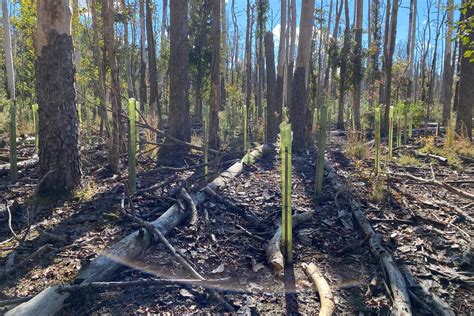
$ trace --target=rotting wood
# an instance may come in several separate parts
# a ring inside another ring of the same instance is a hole
[[[324,277],[319,268],[313,263],[307,264],[303,263],[302,267],[308,277],[314,284],[319,294],[321,305],[319,316],[330,316],[334,314],[335,305],[333,295],[330,287],[327,281]]]
[[[467,199],[472,200],[474,201],[474,194],[461,190],[450,185],[444,182],[433,179],[435,178],[430,179],[426,179],[414,176],[410,174],[406,173],[394,173],[388,172],[387,175],[389,176],[409,179],[426,184],[430,184],[439,186],[445,189],[450,192],[460,196]]]
[[[382,244],[382,237],[374,231],[366,217],[360,205],[348,190],[346,186],[340,181],[335,170],[327,159],[325,162],[328,180],[336,190],[341,192],[340,194],[345,200],[347,204],[351,206],[351,211],[359,226],[366,235],[371,235],[369,242],[369,247],[373,256],[380,261],[381,265],[387,276],[389,285],[393,299],[392,315],[412,315],[412,310],[409,295],[404,277],[392,256]]]
[[[266,249],[266,254],[268,263],[276,274],[279,275],[283,272],[284,266],[284,259],[283,254],[281,250],[282,244],[282,228],[280,225],[275,232]],[[314,216],[314,212],[303,212],[305,213],[296,214],[292,216],[292,227],[295,228],[302,223],[309,220]]]
[[[152,239],[150,233],[141,229],[130,234],[112,246],[106,251],[91,261],[89,265],[82,268],[74,281],[75,284],[91,282],[105,281],[113,277],[120,268],[139,256],[152,245]],[[53,286],[45,289],[29,301],[22,304],[7,312],[5,316],[20,315],[24,315],[47,316],[56,314],[62,310],[64,302],[71,295],[68,293],[57,293],[58,286]],[[181,224],[189,214],[181,210],[178,204],[174,204],[162,215],[157,219],[150,223],[154,226],[164,235],[168,234],[173,228]],[[230,167],[206,186],[213,190],[215,190],[229,183],[231,179],[239,175],[244,169],[244,165],[243,161],[239,161]],[[270,149],[266,144],[258,147],[249,154],[254,158],[259,158]],[[191,194],[192,199],[197,206],[205,201],[206,196],[202,189],[201,191]]]
[[[21,169],[25,169],[30,168],[38,164],[39,160],[39,157],[35,155],[33,158],[26,160],[18,162],[17,166],[19,170]],[[0,165],[0,176],[8,175],[10,171],[10,163],[8,163]]]

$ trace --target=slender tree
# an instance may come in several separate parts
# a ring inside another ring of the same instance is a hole
[[[3,27],[4,39],[5,62],[7,73],[8,96],[11,102],[10,109],[10,169],[12,182],[16,182],[17,178],[17,163],[16,128],[16,96],[15,75],[12,50],[10,27],[10,19],[8,11],[8,5],[7,0],[2,0]]]
[[[40,164],[39,172],[42,183],[39,189],[40,192],[70,193],[80,182],[81,174],[78,142],[79,138],[79,132],[75,98],[73,54],[73,45],[71,33],[71,14],[69,1],[39,0],[37,4],[37,19],[36,42],[37,46],[36,73],[36,87],[39,110],[39,132],[40,146],[39,150]]]
[[[354,78],[353,95],[353,113],[355,121],[355,126],[358,131],[361,127],[360,116],[361,86],[362,80],[362,31],[363,9],[363,0],[356,0],[356,25],[355,36],[354,59],[354,65],[353,74]]]
[[[212,23],[211,27],[212,47],[211,77],[211,105],[209,115],[210,115],[209,126],[209,144],[210,148],[218,149],[219,145],[218,129],[219,123],[218,113],[220,109],[221,95],[221,17],[221,0],[211,0],[211,8]]]
[[[287,47],[286,38],[286,28],[287,20],[286,22],[287,14],[286,12],[287,8],[287,0],[281,0],[281,8],[280,12],[281,16],[280,21],[280,36],[279,40],[278,61],[277,70],[276,93],[276,102],[278,109],[279,116],[278,118],[280,122],[282,118],[283,96],[283,92],[284,82],[283,78],[286,60],[286,45]]]
[[[447,16],[445,36],[445,44],[444,61],[442,83],[442,93],[441,97],[442,109],[442,122],[445,127],[450,117],[452,97],[453,77],[452,53],[452,43],[453,21],[453,14],[454,10],[453,5],[453,0],[447,0]]]
[[[338,113],[337,128],[343,130],[344,128],[344,106],[345,108],[344,100],[344,96],[346,87],[348,54],[350,50],[350,32],[349,9],[348,0],[344,0],[345,23],[345,27],[343,45],[341,53],[340,53],[338,62],[340,67],[339,91],[338,106]]]
[[[145,7],[144,0],[139,0],[139,16],[140,38],[140,82],[139,89],[140,105],[140,109],[143,113],[145,110],[145,104],[147,104],[147,94],[146,71],[146,48],[145,41],[146,43],[145,14]],[[153,107],[150,111],[154,111]]]
[[[114,6],[114,0],[102,0],[102,12],[104,24],[104,43],[106,50],[107,62],[110,73],[111,84],[110,87],[110,96],[112,112],[112,127],[109,142],[109,167],[111,171],[115,173],[119,172],[120,162],[120,116],[121,102],[120,93],[119,72],[117,60],[115,35],[113,14]]]
[[[311,41],[313,32],[314,12],[314,0],[302,0],[300,20],[300,27],[297,62],[294,75],[291,102],[289,109],[292,128],[294,134],[293,143],[293,151],[300,152],[305,149],[309,142],[306,126],[307,116],[311,117],[308,105],[308,76],[311,57]]]
[[[157,111],[158,118],[158,122],[159,126],[162,126],[162,111],[161,104],[158,98],[158,79],[157,75],[156,52],[156,47],[153,26],[153,16],[152,9],[151,0],[146,0],[146,27],[148,50],[149,81],[150,91],[149,106],[152,111]]]

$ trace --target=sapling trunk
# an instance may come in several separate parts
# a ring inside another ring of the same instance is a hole
[[[408,114],[406,108],[404,111],[404,119],[403,130],[403,134],[404,144],[407,144],[408,142],[407,132],[408,120]]]
[[[389,113],[389,134],[388,138],[389,156],[389,160],[393,159],[392,158],[393,139],[393,123],[394,107],[392,106],[390,106]]]
[[[203,128],[204,126],[203,137],[204,157],[204,164],[205,162],[204,171],[205,178],[207,181],[208,171],[208,152],[209,144],[208,146],[209,136],[209,105],[204,105],[202,109],[203,121]]]
[[[283,254],[287,264],[292,263],[292,207],[291,203],[292,185],[292,180],[291,176],[292,172],[292,137],[291,124],[283,121],[280,125],[280,144],[282,179],[282,238]]]
[[[136,108],[135,103],[136,103],[134,98],[130,98],[129,101],[129,114],[128,112],[129,118],[129,190],[132,195],[136,192],[136,155],[137,143],[136,120]]]
[[[37,154],[39,151],[39,125],[38,108],[38,104],[36,103],[35,102],[32,106],[33,117],[33,121],[35,132],[35,147]]]
[[[10,113],[10,167],[11,181],[16,183],[17,179],[18,175],[17,176],[18,171],[17,166],[17,154],[16,131],[16,101],[17,100],[13,99],[11,104]]]
[[[381,111],[379,107],[378,107],[376,108],[375,109],[375,115],[374,113],[375,119],[375,171],[378,176],[380,173],[380,146],[381,140],[380,136],[381,128]]]
[[[319,130],[318,151],[317,161],[316,182],[316,196],[320,196],[322,192],[323,181],[324,171],[324,156],[327,140],[327,127],[328,115],[326,106],[322,106],[320,109],[320,126]]]

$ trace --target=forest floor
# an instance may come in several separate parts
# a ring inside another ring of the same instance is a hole
[[[337,314],[390,314],[391,298],[380,264],[373,258],[362,232],[351,220],[350,212],[338,203],[337,192],[325,181],[322,198],[314,199],[315,164],[317,152],[293,156],[293,209],[295,213],[314,212],[310,220],[295,228],[293,265],[285,269],[284,276],[275,275],[266,261],[266,247],[281,221],[281,183],[280,158],[277,150],[245,168],[244,172],[216,193],[236,205],[241,213],[229,210],[227,206],[211,198],[198,207],[198,224],[177,226],[168,237],[169,242],[207,279],[223,279],[214,287],[236,310],[248,314],[284,313],[291,314],[313,314],[320,309],[319,296],[303,271],[302,263],[315,263],[323,273],[333,291]],[[126,179],[108,174],[103,167],[107,164],[103,141],[96,139],[82,150],[84,185],[71,199],[56,201],[43,199],[36,203],[32,197],[37,179],[34,168],[22,170],[18,185],[9,185],[8,175],[0,176],[0,194],[2,198],[0,209],[0,266],[7,267],[8,272],[0,280],[0,300],[32,296],[51,285],[71,282],[82,267],[108,247],[139,227],[120,215],[120,203],[123,198]],[[373,155],[371,151],[360,159],[347,157],[345,147],[347,140],[345,133],[333,132],[326,155],[338,174],[362,206],[373,227],[383,238],[385,246],[390,250],[412,289],[418,288],[443,301],[459,314],[468,314],[473,309],[472,224],[461,213],[473,214],[473,203],[438,187],[395,176],[376,178],[373,172]],[[65,314],[87,315],[107,313],[116,314],[221,312],[222,308],[201,285],[176,284],[82,291],[66,302]],[[152,222],[176,201],[176,194],[182,186],[192,193],[206,183],[201,168],[191,168],[202,163],[200,156],[192,154],[172,168],[155,168],[155,162],[148,158],[138,158],[138,190],[163,182],[161,189],[135,195],[133,201],[138,217]],[[454,187],[473,193],[474,163],[464,160],[454,167],[428,157],[408,159],[402,149],[395,151],[393,162],[384,161],[384,170],[399,174],[405,172],[429,180],[434,172],[438,180],[449,181]],[[159,242],[116,275],[115,282],[150,278],[191,279],[189,274]],[[20,249],[8,226],[8,216],[3,199],[9,202],[13,218],[12,228],[20,236],[28,225],[26,218],[30,213],[32,228]],[[239,155],[230,154],[220,158],[221,163],[210,170],[218,173],[228,167]],[[415,314],[431,314],[421,303],[412,302]],[[34,147],[27,145],[20,150],[20,157],[33,157]],[[16,261],[7,260],[16,249]],[[247,220],[243,213],[253,215],[254,221]]]

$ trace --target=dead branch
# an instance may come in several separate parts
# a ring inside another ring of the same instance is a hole
[[[39,161],[39,157],[35,155],[33,158],[27,160],[21,161],[17,163],[17,167],[19,170],[22,169],[30,168],[36,165]],[[0,165],[0,176],[2,176],[7,175],[10,171],[10,163],[8,163]]]
[[[154,191],[155,191],[167,185],[176,180],[177,176],[178,175],[173,175],[173,176],[162,182],[157,184],[155,184],[147,188],[141,189],[142,190],[138,190],[132,195],[134,196],[142,194],[147,192]]]
[[[406,173],[396,173],[386,172],[387,176],[410,179],[421,183],[435,185],[439,186],[443,188],[452,193],[453,193],[470,200],[474,200],[474,194],[461,190],[450,185],[444,182],[439,181],[434,179],[426,179],[414,176],[410,174]]]
[[[196,206],[192,199],[188,193],[185,188],[182,188],[180,192],[180,197],[184,202],[186,206],[189,210],[191,214],[189,224],[193,226],[197,224],[198,218],[198,214]]]
[[[284,260],[283,255],[281,251],[282,228],[280,225],[275,232],[272,238],[269,242],[266,251],[267,260],[273,270],[277,275],[281,274],[284,268]],[[299,225],[311,219],[315,214],[311,212],[303,212],[305,213],[296,214],[292,216],[292,227],[295,228]]]
[[[122,212],[125,216],[149,231],[163,243],[165,247],[185,269],[194,277],[202,281],[205,281],[205,278],[195,270],[193,266],[179,253],[176,250],[167,239],[155,226],[148,222],[144,221],[133,215],[125,211],[122,200]],[[225,307],[226,310],[230,312],[235,312],[235,309],[227,302],[224,299],[220,294],[213,290],[209,289],[210,294]],[[131,211],[134,212],[134,207],[130,195],[128,195],[128,198]]]
[[[334,314],[335,305],[333,295],[330,287],[328,283],[317,266],[313,263],[307,264],[303,262],[302,266],[309,279],[313,282],[319,294],[321,305],[319,316],[330,316]]]
[[[227,210],[233,212],[233,213],[243,217],[247,222],[254,223],[258,223],[259,221],[257,217],[252,214],[247,212],[244,208],[237,205],[233,203],[227,199],[219,195],[209,187],[207,187],[203,189],[205,193],[215,199],[218,203],[222,204],[227,207]]]

